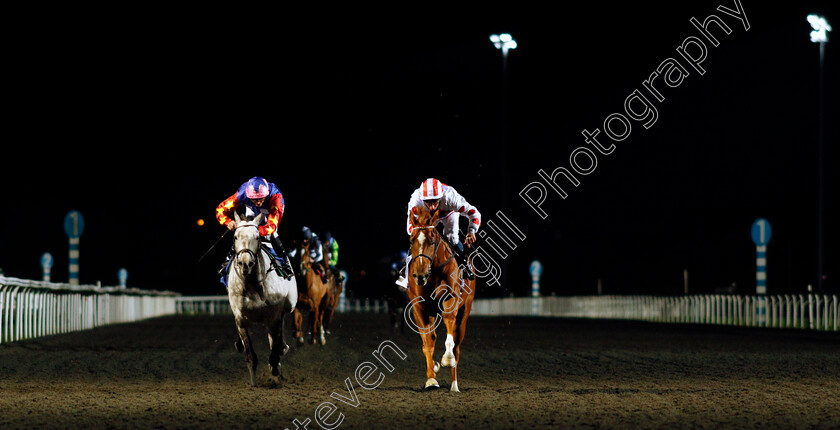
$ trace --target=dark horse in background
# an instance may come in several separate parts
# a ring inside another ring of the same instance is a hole
[[[408,291],[393,283],[398,275],[392,274],[392,282],[388,284],[384,297],[388,307],[389,321],[390,330],[392,335],[398,327],[401,333],[405,333],[405,322],[403,318],[406,306],[408,305]]]

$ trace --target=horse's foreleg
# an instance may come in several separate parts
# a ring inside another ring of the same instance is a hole
[[[325,334],[331,334],[329,328],[334,314],[335,308],[337,304],[337,298],[331,293],[329,293],[329,300],[325,296],[326,305],[324,308],[324,314],[322,318],[322,326]]]
[[[445,351],[440,362],[442,366],[455,368],[457,365],[457,359],[454,352],[455,348],[456,317],[456,311],[447,313],[443,313],[443,318],[446,328],[447,334],[445,342]],[[455,300],[453,297],[451,300]]]
[[[282,347],[281,356],[285,356],[289,352],[290,348],[285,339],[285,319],[288,314],[284,311],[281,316],[279,327],[279,337]]]
[[[427,380],[425,384],[425,388],[436,388],[440,386],[435,378],[437,370],[439,370],[439,366],[434,362],[433,357],[435,346],[436,336],[434,322],[434,317],[427,317],[423,315],[423,310],[418,307],[412,307],[412,315],[415,323],[419,330],[423,346],[422,350],[425,357],[427,370],[426,372]]]
[[[310,319],[311,338],[310,341],[311,344],[315,344],[318,335],[318,331],[320,318],[320,303],[314,303],[309,315]]]
[[[427,380],[425,384],[425,388],[438,388],[439,384],[435,377],[436,377],[436,373],[439,369],[438,364],[434,362],[433,358],[436,340],[436,334],[432,332],[425,334],[421,334],[423,345],[423,351],[426,361],[427,371],[426,372]]]
[[[466,330],[466,323],[467,317],[463,308],[462,308],[456,321],[456,328],[454,334],[454,354],[456,363],[461,363],[460,350],[460,345],[464,338]],[[457,381],[457,369],[454,365],[451,369],[452,384],[450,390],[451,392],[459,392]]]
[[[283,321],[285,317],[285,313],[269,327],[268,334],[270,349],[269,363],[272,375],[275,376],[279,376],[280,361],[280,357],[288,352],[289,346],[285,344],[283,337]]]
[[[256,371],[258,360],[254,352],[249,334],[247,329],[247,325],[243,319],[237,319],[236,323],[243,349],[246,357],[246,361],[250,375],[250,381],[252,386],[256,386]]]
[[[322,302],[319,313],[318,318],[319,339],[318,339],[321,346],[325,345],[326,341],[325,335],[326,329],[324,324],[324,320],[328,318],[328,302]]]
[[[303,316],[301,311],[295,306],[294,313],[293,324],[294,336],[296,340],[298,345],[303,345],[304,341],[302,329],[303,325]]]

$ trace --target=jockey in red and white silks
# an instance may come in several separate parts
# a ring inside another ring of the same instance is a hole
[[[472,205],[453,188],[434,178],[428,178],[412,194],[408,204],[407,233],[411,235],[413,228],[411,221],[412,214],[415,209],[425,206],[432,210],[439,210],[439,222],[444,224],[443,234],[449,243],[454,254],[459,264],[465,267],[464,274],[472,280],[475,276],[469,265],[465,263],[464,243],[469,247],[476,240],[475,235],[481,223],[479,210]],[[468,230],[463,244],[459,236],[459,219],[462,215],[468,219]],[[402,287],[407,289],[407,282],[403,275],[395,282]]]
[[[430,178],[422,182],[420,187],[413,192],[408,204],[407,232],[410,236],[412,232],[411,218],[412,210],[416,207],[429,206],[432,210],[436,208],[439,212],[439,221],[444,224],[444,234],[449,242],[456,246],[460,243],[458,217],[463,216],[469,218],[468,229],[468,235],[472,235],[471,240],[467,239],[469,245],[475,240],[474,236],[480,225],[480,214],[477,208],[465,200],[454,188],[443,183],[436,179]],[[438,201],[438,205],[433,208],[434,201]]]

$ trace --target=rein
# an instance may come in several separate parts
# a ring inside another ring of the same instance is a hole
[[[256,252],[249,248],[242,249],[236,252],[235,260],[238,262],[241,255],[244,254],[249,254],[255,262],[256,268],[256,276],[252,276],[257,283],[262,284],[267,277],[269,271],[264,272],[261,268],[262,264],[262,258],[260,258],[260,252],[259,241],[258,243],[258,247]],[[242,268],[237,264],[234,264],[234,269],[239,277],[244,281],[248,280],[242,272]],[[243,227],[251,227],[258,228],[258,226],[251,224],[246,224],[238,227],[236,229]]]
[[[437,255],[441,241],[439,236],[438,239],[433,242],[434,246],[433,257],[422,253],[414,256],[409,264],[413,264],[413,262],[418,260],[422,257],[427,258],[430,262],[430,269],[432,272],[439,271],[448,264],[454,257],[454,253],[450,250],[450,257],[438,266],[435,266],[434,262]],[[416,229],[433,229],[434,231],[434,226],[426,226],[422,227],[413,227]]]

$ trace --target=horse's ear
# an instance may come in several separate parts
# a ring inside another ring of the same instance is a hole
[[[431,213],[431,220],[430,225],[434,226],[435,225],[437,224],[439,216],[439,209],[435,209],[435,211]]]
[[[264,214],[260,213],[253,219],[254,224],[256,225],[260,225],[262,221]]]
[[[238,225],[241,221],[241,219],[238,213],[239,212],[234,211],[235,221]]]
[[[410,222],[412,226],[416,227],[418,222],[418,219],[417,208],[415,207],[411,209],[411,213],[409,217]]]

